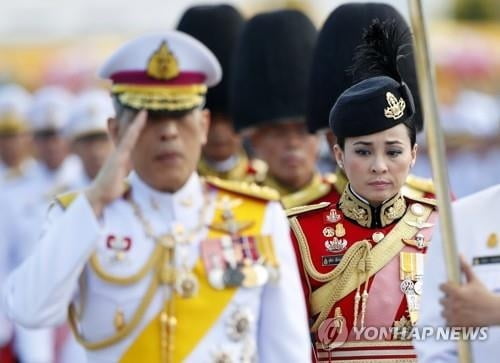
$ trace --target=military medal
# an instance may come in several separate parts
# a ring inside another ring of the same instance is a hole
[[[222,255],[222,248],[219,240],[215,239],[211,239],[209,240],[203,240],[201,243],[201,254],[204,262],[205,268],[208,274],[208,279],[211,286],[218,290],[222,290],[224,287],[224,274],[225,264],[224,259]]]
[[[264,263],[265,266],[268,271],[269,281],[274,282],[279,281],[280,275],[279,264],[275,256],[274,249],[272,243],[272,237],[267,235],[265,236],[258,236],[258,245],[261,250],[263,255],[265,256]]]
[[[270,276],[269,272],[262,264],[258,263],[253,266],[253,267],[255,271],[256,279],[256,285],[259,286],[263,286],[269,280]]]
[[[175,290],[181,297],[186,298],[190,298],[196,295],[199,289],[199,283],[197,277],[190,271],[186,269],[181,270],[183,271],[178,272],[175,281]]]
[[[254,319],[252,315],[249,310],[239,308],[230,315],[228,320],[226,323],[226,327],[227,333],[231,340],[237,342],[241,341],[249,332]]]
[[[405,295],[414,293],[414,284],[413,280],[415,279],[414,272],[414,257],[412,253],[408,252],[400,252],[400,278],[402,281],[400,285],[400,289]]]
[[[325,227],[322,232],[324,237],[334,237],[335,235],[335,229],[331,227]]]
[[[414,282],[410,279],[405,279],[401,282],[400,287],[401,291],[406,295],[407,294],[412,294],[414,291]]]
[[[340,222],[341,217],[338,213],[336,209],[331,209],[329,212],[329,214],[325,216],[326,222],[331,223],[337,223],[339,220]]]
[[[422,253],[400,252],[400,276],[402,281],[400,287],[406,298],[411,323],[415,325],[418,319],[420,300],[420,295],[422,292],[422,284],[424,260],[424,256]]]
[[[242,275],[243,273],[244,278],[242,282],[242,286],[248,288],[254,287],[258,285],[258,279],[257,272],[252,265],[247,263],[247,264],[242,267],[241,269]]]
[[[421,295],[422,293],[423,287],[423,283],[422,279],[418,279],[415,283],[414,286],[414,290],[417,295]]]
[[[433,223],[425,222],[419,217],[414,221],[406,221],[405,219],[405,223],[420,230],[423,229],[432,227],[434,225]]]
[[[415,253],[416,263],[415,279],[416,279],[414,286],[414,290],[417,295],[421,295],[422,293],[423,287],[424,265],[424,254],[420,253]]]
[[[221,268],[212,268],[208,273],[208,279],[212,287],[213,287],[218,290],[220,290],[224,289],[224,270]]]
[[[419,217],[423,216],[424,212],[424,209],[422,205],[418,203],[415,203],[410,206],[410,210],[414,216]]]
[[[240,269],[235,268],[231,267],[227,267],[223,274],[223,281],[225,286],[233,287],[237,287],[242,286],[243,281],[245,278],[245,276]]]
[[[214,356],[212,360],[215,363],[232,363],[233,361],[229,353],[222,351],[214,354]]]
[[[338,223],[335,227],[335,235],[340,238],[345,236],[346,232],[344,226],[343,227],[342,223]]]
[[[414,239],[402,239],[403,242],[408,245],[416,247],[419,249],[422,249],[428,246],[428,242],[426,241],[425,240],[425,236],[421,233],[417,233]]]
[[[113,260],[119,262],[125,260],[127,253],[131,248],[132,242],[131,238],[127,237],[117,237],[113,235],[109,235],[107,238],[106,243],[107,248],[113,250],[114,252]]]
[[[340,239],[336,237],[335,237],[331,240],[327,240],[323,243],[325,247],[328,252],[335,253],[343,251],[347,246],[347,241],[344,239]]]

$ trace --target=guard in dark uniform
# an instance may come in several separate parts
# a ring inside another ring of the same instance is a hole
[[[228,105],[229,91],[228,87],[230,82],[233,56],[244,22],[242,15],[232,6],[225,4],[221,5],[204,5],[191,7],[183,14],[177,28],[199,40],[212,51],[220,63],[223,70],[223,78],[217,86],[209,90],[206,97],[206,108],[211,112],[209,133],[207,143],[203,149],[203,153],[198,166],[198,173],[203,176],[215,176],[225,180],[256,181],[263,181],[267,168],[265,162],[249,157],[243,148],[241,138],[234,130],[233,122],[229,114]]]
[[[240,43],[235,56],[235,73],[231,88],[231,107],[237,130],[248,136],[257,155],[268,164],[268,173],[262,184],[272,187],[280,192],[283,204],[288,207],[313,203],[331,190],[332,184],[330,179],[322,176],[316,170],[318,151],[318,136],[308,133],[305,118],[307,91],[312,54],[317,35],[317,31],[309,18],[298,10],[281,10],[257,15],[248,21],[243,31]]]

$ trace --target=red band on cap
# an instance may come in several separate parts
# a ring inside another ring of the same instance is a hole
[[[110,78],[115,84],[132,84],[155,85],[181,85],[202,84],[206,81],[206,77],[203,73],[195,72],[181,72],[175,79],[167,80],[158,80],[151,77],[147,75],[146,71],[121,71],[123,72],[118,72],[111,75]]]

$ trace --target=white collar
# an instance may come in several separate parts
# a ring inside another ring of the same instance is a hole
[[[202,183],[197,173],[193,172],[184,185],[180,189],[173,193],[159,191],[151,187],[145,182],[133,171],[128,178],[132,189],[132,196],[134,200],[144,206],[144,204],[151,204],[147,207],[156,208],[167,209],[173,212],[173,216],[179,217],[179,210],[199,210],[202,206],[204,202],[204,195]]]

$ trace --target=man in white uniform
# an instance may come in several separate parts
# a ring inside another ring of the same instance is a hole
[[[116,106],[116,118],[109,121],[110,134],[117,145],[92,185],[83,193],[61,196],[50,210],[47,228],[31,256],[8,278],[3,291],[3,303],[10,317],[29,327],[49,326],[62,322],[69,315],[78,339],[86,348],[89,362],[189,362],[216,361],[306,362],[310,359],[306,313],[285,216],[274,191],[236,182],[200,179],[195,170],[207,136],[209,113],[202,108],[207,87],[217,84],[221,77],[220,66],[211,52],[195,39],[180,32],[172,31],[138,38],[126,44],[111,57],[101,70],[100,75],[113,81],[112,91]],[[131,165],[134,170],[125,184]]]
[[[9,188],[16,186],[33,177],[36,167],[36,161],[31,157],[32,141],[32,136],[29,123],[27,119],[27,111],[31,102],[31,95],[23,88],[16,84],[8,84],[0,87],[0,185],[2,185],[2,189]]]
[[[81,178],[73,181],[69,189],[72,190],[80,189],[88,186],[98,173],[112,149],[112,142],[109,137],[107,127],[108,119],[114,116],[114,112],[112,100],[108,92],[97,89],[85,91],[78,96],[71,108],[69,119],[65,134],[71,142],[72,150],[81,160],[84,172],[81,174]]]
[[[446,272],[443,255],[440,231],[436,230],[429,250],[426,256],[425,274],[434,278],[425,280],[421,304],[420,327],[443,327],[447,325],[460,327],[477,326],[489,326],[487,339],[472,341],[471,346],[474,362],[491,362],[500,354],[500,325],[500,243],[500,184],[454,202],[453,213],[458,252],[463,256],[462,271],[465,276],[464,286],[456,286],[446,282]],[[458,362],[456,341],[437,340],[432,337],[425,340],[415,342],[420,362]]]

